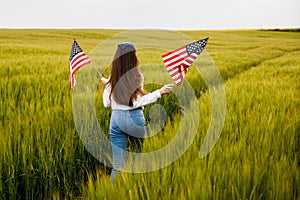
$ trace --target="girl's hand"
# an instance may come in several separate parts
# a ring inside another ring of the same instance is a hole
[[[105,85],[106,85],[108,81],[109,80],[103,77],[101,77],[102,84]]]
[[[159,89],[161,95],[166,94],[171,92],[173,87],[176,85],[173,84],[166,84],[168,85],[164,85],[161,89]]]

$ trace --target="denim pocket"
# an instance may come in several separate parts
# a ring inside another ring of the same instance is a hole
[[[126,129],[128,134],[135,137],[145,137],[146,131],[146,124],[144,116],[142,111],[140,112],[134,112],[130,113],[127,119],[126,120]]]
[[[145,126],[146,124],[145,119],[143,113],[132,113],[131,115],[130,113],[131,124],[139,126]]]

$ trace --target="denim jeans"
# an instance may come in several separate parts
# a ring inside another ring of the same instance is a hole
[[[131,110],[113,110],[112,113],[110,123],[110,138],[112,149],[113,164],[113,168],[111,174],[111,178],[113,182],[117,171],[121,171],[125,163],[126,159],[126,153],[127,141],[129,141],[134,149],[140,152],[142,145],[143,139],[146,134],[146,125],[144,116],[142,108]]]

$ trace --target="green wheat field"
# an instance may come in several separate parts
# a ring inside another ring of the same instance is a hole
[[[219,70],[224,82],[226,94],[226,118],[220,137],[212,151],[204,158],[199,157],[199,151],[209,125],[211,113],[211,100],[209,92],[200,75],[193,72],[193,64],[187,74],[186,79],[194,88],[200,111],[199,127],[196,136],[188,150],[178,160],[163,168],[149,173],[124,173],[112,184],[109,175],[111,169],[100,162],[86,150],[76,130],[72,112],[72,98],[73,92],[70,88],[68,62],[73,38],[76,38],[79,44],[88,55],[98,45],[123,30],[38,30],[0,29],[0,199],[289,199],[300,200],[300,33],[298,29],[290,30],[234,30],[212,31],[180,31],[195,41],[206,37],[210,37],[206,51]],[[165,108],[168,115],[166,124],[159,134],[145,140],[144,151],[156,150],[165,145],[174,137],[180,123],[181,109],[173,94],[164,96],[157,102]],[[103,107],[101,97],[103,88],[99,82],[95,98],[95,104],[98,120],[105,133],[108,134],[110,110]],[[137,53],[143,63],[151,63],[153,59],[160,60],[163,52],[155,49],[147,49]],[[160,85],[149,85],[145,87],[149,91],[156,89]],[[148,110],[152,107],[148,104],[145,108],[145,114],[148,121]],[[104,75],[109,76],[109,70],[105,70]]]

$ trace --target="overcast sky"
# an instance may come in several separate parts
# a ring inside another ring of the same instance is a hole
[[[175,29],[222,29],[255,28],[300,27],[300,0],[209,0],[205,1],[197,0],[6,0],[1,2],[0,13],[0,27],[3,28],[135,28],[139,29],[146,28]]]

